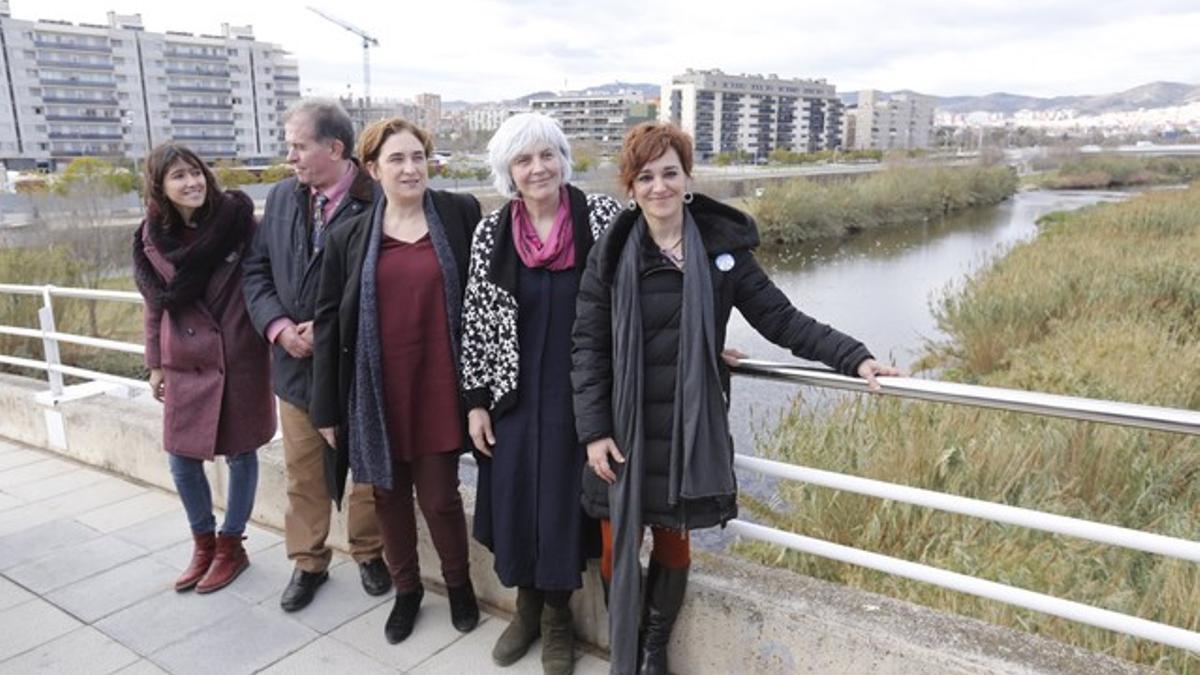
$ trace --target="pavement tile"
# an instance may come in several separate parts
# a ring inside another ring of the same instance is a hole
[[[245,602],[230,593],[218,592],[206,595],[191,593],[182,594],[168,590],[117,612],[95,623],[95,627],[142,655],[148,655],[193,633],[203,631],[248,607]],[[211,650],[214,643],[206,638],[205,642]]]
[[[30,503],[39,501],[74,491],[85,486],[105,481],[117,481],[117,479],[98,471],[76,467],[75,470],[58,474],[35,481],[15,485],[5,488],[5,492]]]
[[[23,563],[6,571],[4,575],[37,593],[46,593],[106,570],[125,562],[143,556],[147,553],[144,549],[111,536],[105,536],[62,548],[55,552],[37,559]]]
[[[46,508],[40,504],[24,504],[26,505],[13,507],[0,512],[0,537],[31,529],[62,518],[61,514]]]
[[[148,659],[142,659],[116,672],[112,675],[167,675],[167,671],[165,671]]]
[[[35,597],[33,594],[4,577],[0,575],[0,610],[4,610],[16,605],[29,601]]]
[[[88,625],[68,633],[0,664],[5,672],[18,673],[110,673],[137,662],[139,656]]]
[[[541,640],[535,641],[523,658],[509,667],[501,668],[492,663],[490,656],[492,648],[508,621],[492,617],[474,630],[447,648],[433,655],[409,671],[414,675],[457,675],[466,672],[476,675],[490,674],[517,675],[540,675],[543,671],[541,661]],[[607,675],[609,668],[608,661],[586,653],[577,647],[576,651],[577,659],[574,673],[581,675]]]
[[[59,519],[16,533],[0,537],[0,571],[47,555],[63,548],[98,538],[100,533],[73,520]]]
[[[408,671],[463,637],[450,623],[449,608],[445,597],[431,592],[427,589],[413,634],[400,645],[389,645],[384,637],[383,626],[394,603],[386,603],[330,633],[332,637],[351,646],[384,665],[404,671]],[[490,623],[488,615],[482,614],[480,628]]]
[[[329,675],[333,673],[355,673],[355,675],[393,675],[396,670],[374,660],[351,647],[331,637],[322,637],[260,672],[263,675]]]
[[[151,551],[159,551],[186,542],[190,547],[192,540],[191,531],[181,505],[177,504],[176,510],[161,514],[136,524],[114,531],[112,535]]]
[[[327,633],[373,609],[382,604],[392,605],[393,597],[392,591],[380,596],[370,596],[363,591],[357,565],[336,561],[330,569],[330,578],[320,589],[311,604],[303,610],[285,615],[323,634]],[[260,606],[284,614],[278,603],[283,586],[274,586],[272,594],[260,602]],[[291,567],[288,561],[288,576],[283,577],[283,585],[290,579]]]
[[[255,606],[239,612],[204,630],[200,638],[183,639],[152,654],[151,659],[166,670],[176,675],[220,673],[227,675],[239,673],[253,673],[281,659],[317,638],[318,634],[296,622]],[[229,645],[222,649],[213,649],[214,645]]]
[[[244,532],[246,539],[243,544],[248,553],[253,553],[273,547],[283,542],[284,540],[283,536],[276,532],[253,524],[249,524]],[[286,551],[283,554],[286,559]]]
[[[148,488],[129,482],[119,481],[102,481],[79,489],[70,493],[51,498],[38,503],[37,506],[64,516],[73,517],[132,497],[148,491]]]
[[[292,573],[293,565],[286,557],[282,543],[271,548],[254,553],[248,553],[250,565],[229,588],[229,591],[237,595],[250,604],[258,604],[273,598],[277,601],[288,582]],[[318,592],[317,597],[329,588],[328,581]]]
[[[48,455],[28,449],[18,448],[10,447],[0,455],[0,471],[4,471],[16,467],[46,459]]]
[[[78,465],[63,460],[41,457],[39,460],[4,470],[0,470],[0,487],[7,491],[15,486],[78,470]]]
[[[0,643],[0,662],[57,638],[82,626],[82,624],[48,602],[36,598],[27,602],[16,605],[0,612],[0,636],[4,636]]]
[[[136,496],[91,511],[75,518],[80,522],[103,532],[110,532],[143,522],[149,519],[181,508],[179,498],[156,491],[148,491]]]
[[[49,594],[45,598],[85,622],[92,623],[104,617],[165,590],[173,590],[173,582],[178,575],[178,571],[150,557],[142,557],[61,588]]]
[[[0,490],[0,511],[4,511],[4,510],[25,504],[25,501]]]

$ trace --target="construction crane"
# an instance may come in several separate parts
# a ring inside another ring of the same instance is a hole
[[[363,55],[364,111],[370,107],[370,81],[369,48],[373,46],[379,47],[379,41],[360,28],[332,16],[309,5],[308,9],[323,18],[358,36],[362,39]]]

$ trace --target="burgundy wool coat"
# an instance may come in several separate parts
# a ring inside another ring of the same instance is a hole
[[[189,458],[213,460],[215,455],[233,456],[255,450],[270,440],[276,429],[275,399],[271,389],[269,347],[249,320],[242,290],[242,267],[243,245],[221,263],[209,280],[203,299],[190,303],[178,312],[156,308],[147,301],[144,314],[146,367],[163,369],[165,388],[163,439],[166,452]],[[144,222],[140,233],[144,251],[156,274],[166,283],[174,277],[175,268],[152,243]],[[254,219],[249,217],[245,227],[255,228]]]

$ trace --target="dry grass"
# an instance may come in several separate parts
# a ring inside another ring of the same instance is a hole
[[[1193,409],[1200,405],[1200,186],[1183,192],[1148,194],[1119,205],[1102,206],[1048,219],[1038,239],[1019,246],[983,274],[948,292],[939,310],[939,323],[951,340],[930,349],[923,365],[941,370],[940,377],[967,382]],[[1190,539],[1200,538],[1200,440],[1192,437],[935,404],[873,398],[845,400],[830,410],[797,405],[760,444],[762,454],[800,464]],[[748,500],[747,509],[756,518],[782,528],[1195,630],[1200,628],[1200,567],[1191,563],[798,484],[781,485],[782,508]],[[1020,628],[1116,656],[1185,672],[1200,672],[1198,656],[931,586],[762,545],[745,545],[745,554],[807,574]]]
[[[895,167],[862,179],[829,183],[823,183],[801,178],[767,187],[762,196],[748,201],[748,207],[758,221],[763,242],[768,245],[785,246],[820,237],[838,236],[876,228],[935,221],[947,215],[970,207],[994,205],[1016,192],[1017,180],[1012,170],[1006,167],[925,168]]]

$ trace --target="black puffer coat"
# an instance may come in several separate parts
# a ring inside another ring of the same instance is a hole
[[[802,358],[820,361],[846,375],[855,375],[859,364],[872,356],[860,342],[801,313],[769,279],[752,254],[759,241],[756,225],[749,215],[698,194],[688,208],[698,227],[709,259],[714,293],[717,350],[724,350],[727,322],[734,306],[765,337]],[[647,249],[642,252],[640,293],[645,371],[642,407],[645,433],[645,471],[642,494],[642,523],[678,529],[696,529],[722,524],[737,515],[736,496],[686,500],[674,505],[668,504],[668,484],[683,275],[659,254],[647,236]],[[577,430],[582,444],[613,435],[613,418],[633,412],[612,410],[612,324],[623,319],[611,314],[612,285],[620,254],[639,213],[624,210],[591,252],[579,293],[574,339],[572,376]],[[590,516],[609,518],[608,486],[585,465],[582,503]],[[728,402],[730,372],[718,357],[722,388]],[[615,472],[623,467],[612,462]]]

